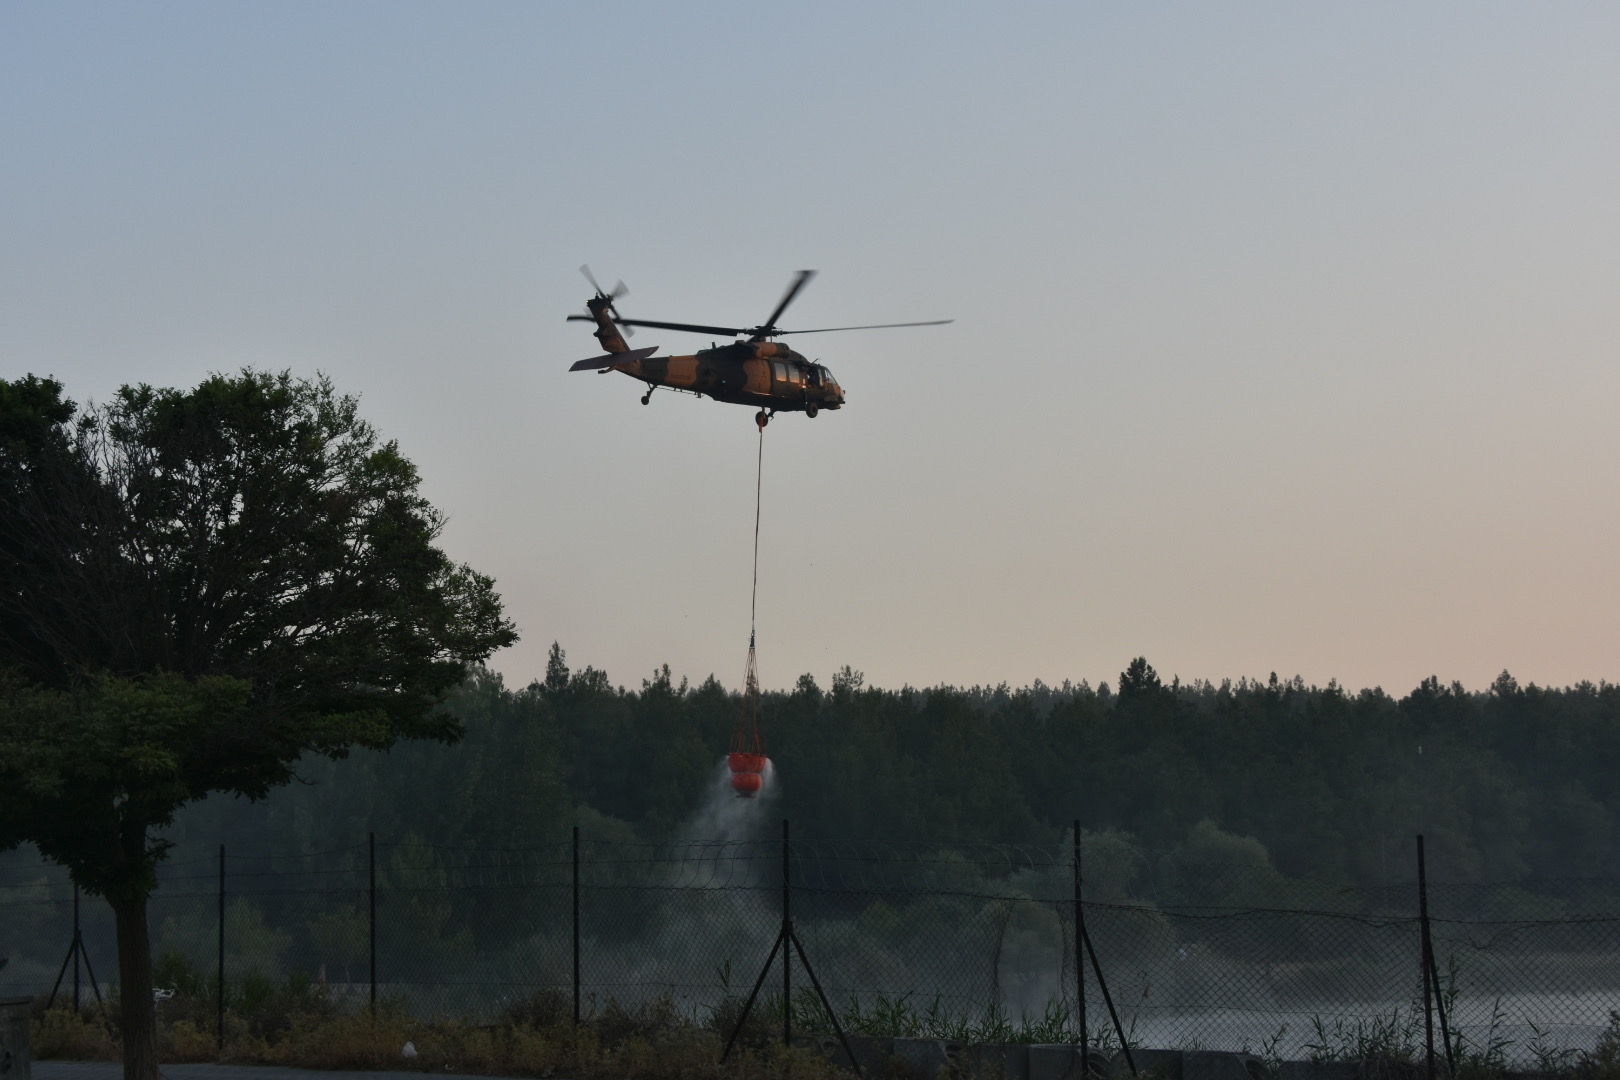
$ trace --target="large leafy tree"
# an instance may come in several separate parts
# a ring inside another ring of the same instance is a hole
[[[146,903],[166,846],[161,832],[181,806],[219,791],[258,799],[289,779],[304,754],[341,758],[353,747],[386,748],[401,739],[455,740],[461,729],[439,705],[477,663],[516,638],[489,578],[452,563],[436,543],[443,519],[418,492],[418,475],[393,442],[382,441],[328,381],[248,371],[211,377],[189,392],[125,386],[104,406],[80,411],[50,379],[0,380],[0,849],[31,842],[114,908],[117,927],[127,1080],[156,1080],[157,1070]]]

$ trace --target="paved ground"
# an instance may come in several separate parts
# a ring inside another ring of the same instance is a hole
[[[201,1064],[162,1065],[161,1073],[165,1080],[424,1080],[424,1072],[315,1070],[274,1066]],[[122,1064],[118,1062],[77,1062],[48,1060],[31,1062],[31,1073],[34,1080],[122,1080]],[[469,1074],[439,1074],[454,1076],[462,1080],[496,1080]]]

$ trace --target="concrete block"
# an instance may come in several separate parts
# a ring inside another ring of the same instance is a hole
[[[918,1038],[894,1038],[890,1050],[892,1064],[898,1065],[897,1071],[914,1080],[933,1080],[952,1064],[952,1059],[960,1053],[962,1044],[946,1040]]]
[[[858,1035],[848,1035],[848,1041],[860,1068],[868,1078],[880,1078],[889,1076],[892,1038]],[[853,1070],[854,1067],[836,1035],[816,1035],[806,1037],[803,1041],[817,1050],[840,1067]]]
[[[1029,1080],[1080,1080],[1078,1047],[1072,1044],[1034,1044],[1029,1047]]]
[[[1106,1080],[1110,1070],[1110,1057],[1096,1048],[1089,1049],[1090,1068],[1088,1077],[1083,1078],[1078,1048],[1075,1044],[1061,1043],[1057,1044],[1034,1044],[1029,1047],[1029,1080]]]
[[[970,1044],[964,1047],[956,1057],[957,1071],[974,1080],[1030,1080],[1030,1047],[1026,1044]]]
[[[1237,1052],[1199,1051],[1183,1051],[1182,1080],[1272,1080],[1269,1070],[1263,1060],[1252,1054]]]
[[[34,999],[30,997],[0,999],[0,1080],[30,1080],[31,1071],[30,1036],[30,1010]]]
[[[1178,1050],[1159,1050],[1140,1048],[1132,1048],[1131,1053],[1139,1076],[1151,1076],[1159,1080],[1183,1080],[1183,1052]],[[1131,1074],[1130,1066],[1124,1051],[1118,1051],[1110,1058],[1109,1073],[1110,1080],[1130,1080]]]
[[[1356,1061],[1333,1061],[1321,1062],[1299,1061],[1286,1061],[1281,1063],[1279,1080],[1361,1080],[1361,1063]]]

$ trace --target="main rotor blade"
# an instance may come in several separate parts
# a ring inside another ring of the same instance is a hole
[[[576,314],[567,315],[565,321],[586,321],[595,322],[594,316],[586,314]],[[624,326],[629,325],[652,325],[644,322],[613,317],[611,321],[618,325]]]
[[[789,287],[773,312],[758,329],[768,331],[775,326],[777,320],[800,291],[817,272],[810,270],[801,270]]]
[[[776,331],[777,336],[792,334],[799,334],[853,330],[941,325],[952,323],[955,319],[889,324],[876,324],[857,326],[790,331]]]
[[[739,328],[722,327],[700,324],[692,324],[632,319],[614,320],[620,325],[649,327],[729,337],[746,332]],[[570,316],[570,318],[586,318],[581,316]]]

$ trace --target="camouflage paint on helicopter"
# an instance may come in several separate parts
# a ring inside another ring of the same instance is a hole
[[[569,370],[619,371],[650,385],[641,402],[647,404],[654,389],[663,386],[727,402],[760,407],[755,421],[763,426],[776,411],[801,411],[814,418],[821,409],[840,409],[845,400],[842,390],[827,368],[768,338],[785,334],[943,324],[952,320],[783,332],[774,322],[815,272],[801,271],[768,320],[758,327],[738,328],[620,318],[613,301],[624,293],[622,282],[611,295],[603,292],[585,267],[581,268],[598,292],[586,302],[590,315],[570,315],[569,319],[596,322],[595,334],[605,351],[603,355],[574,363]],[[748,339],[682,356],[653,357],[656,347],[631,350],[619,330],[620,326],[645,326],[727,336],[750,335]]]

